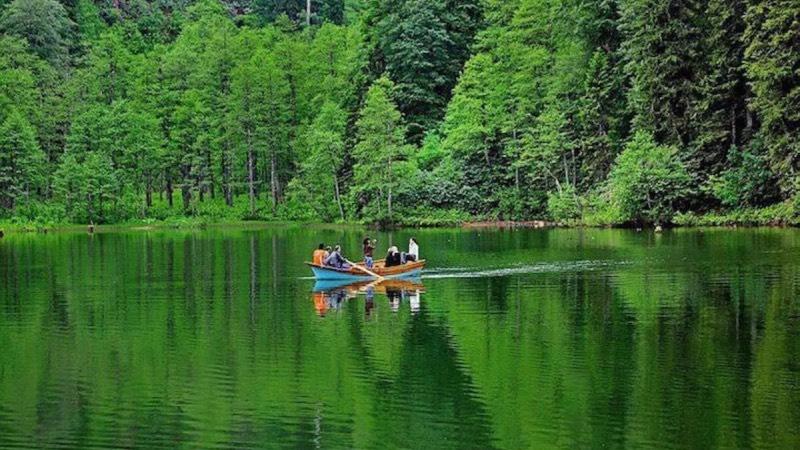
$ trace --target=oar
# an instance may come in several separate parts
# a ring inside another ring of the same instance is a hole
[[[377,278],[379,280],[384,280],[384,277],[381,276],[365,267],[356,264],[346,259],[344,260],[353,267],[354,267],[372,276]]]

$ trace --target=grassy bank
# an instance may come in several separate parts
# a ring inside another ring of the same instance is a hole
[[[453,210],[441,211],[421,211],[416,214],[406,214],[394,221],[391,227],[450,227],[484,228],[611,227],[639,227],[635,223],[619,221],[614,215],[588,214],[581,218],[561,221],[538,220],[518,221],[475,216]],[[254,228],[267,226],[316,225],[352,227],[372,227],[385,228],[390,227],[386,222],[366,220],[358,221],[321,222],[317,220],[295,220],[279,218],[271,219],[246,220],[208,215],[194,216],[172,216],[161,219],[140,219],[108,224],[97,224],[95,231],[170,229],[199,229],[223,227]],[[788,201],[763,208],[746,208],[697,214],[692,212],[675,214],[670,225],[681,227],[736,226],[799,226],[800,222],[794,203]],[[40,220],[0,220],[0,230],[6,233],[19,233],[61,231],[88,231],[90,225]]]
[[[748,226],[795,226],[800,225],[800,218],[797,214],[795,206],[792,201],[788,201],[763,208],[745,208],[720,212],[712,212],[700,215],[692,213],[679,213],[674,218],[675,224],[681,226],[731,226],[735,225]]]

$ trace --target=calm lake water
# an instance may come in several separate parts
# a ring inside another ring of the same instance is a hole
[[[356,258],[363,231],[349,228],[291,227],[285,228],[190,231],[139,231],[96,234],[10,235],[0,241],[0,447],[87,447],[512,448],[713,448],[800,448],[800,230],[676,230],[659,235],[620,230],[412,230],[377,234],[381,250],[393,243],[404,247],[413,233],[429,266],[419,284],[317,292],[305,262],[318,242],[340,243]]]

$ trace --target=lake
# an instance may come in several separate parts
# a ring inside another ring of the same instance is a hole
[[[416,236],[429,267],[416,283],[352,287],[315,293],[309,269],[303,264],[319,242],[342,243],[350,259],[357,259],[363,231],[352,227],[290,226],[189,231],[135,231],[6,235],[0,242],[0,447],[90,447],[509,448],[800,448],[800,231],[791,229],[741,229],[675,230],[659,233],[604,229],[500,230],[431,229],[373,233],[383,251],[392,243],[405,249],[409,236]]]

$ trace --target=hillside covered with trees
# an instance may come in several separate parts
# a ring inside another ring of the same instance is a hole
[[[113,223],[191,218],[203,220],[295,220],[431,224],[471,219],[549,219],[597,224],[652,223],[795,222],[800,214],[800,2],[785,0],[312,0],[310,16],[303,0],[0,0],[0,220],[17,223]]]

